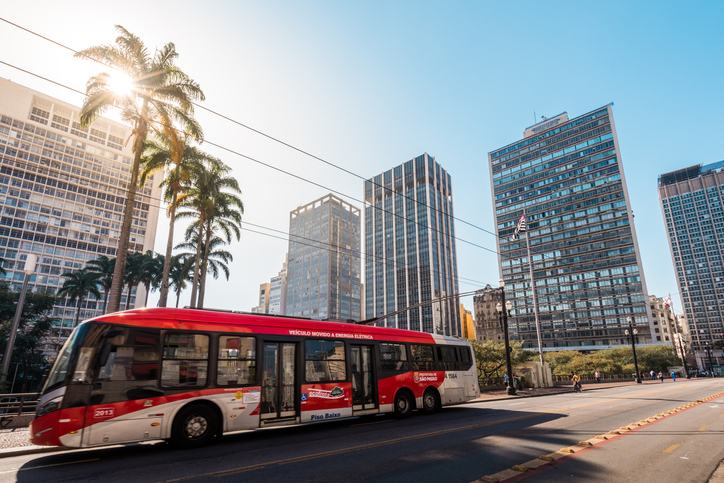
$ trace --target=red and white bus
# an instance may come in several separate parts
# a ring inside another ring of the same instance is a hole
[[[465,402],[480,396],[474,357],[469,341],[426,333],[353,324],[217,311],[154,308],[117,312],[80,323],[62,349],[45,384],[30,431],[33,444],[81,447],[166,439],[181,447],[201,446],[226,433],[251,429],[393,412],[399,417],[408,417],[414,409],[431,414],[443,406]]]

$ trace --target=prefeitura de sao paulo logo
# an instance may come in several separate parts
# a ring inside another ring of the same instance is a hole
[[[309,398],[314,398],[335,399],[340,398],[344,396],[344,390],[337,386],[330,390],[312,389],[308,391]]]

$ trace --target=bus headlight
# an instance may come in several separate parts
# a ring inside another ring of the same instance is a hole
[[[37,409],[36,414],[36,418],[44,415],[56,410],[60,409],[60,404],[62,400],[62,396],[60,396],[50,400]]]

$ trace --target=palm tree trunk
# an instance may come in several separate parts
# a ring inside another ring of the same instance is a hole
[[[180,287],[176,292],[177,297],[176,298],[176,308],[178,308],[180,299],[181,291]]]
[[[150,283],[148,282],[144,282],[144,285],[146,293],[145,294],[144,307],[147,307],[148,298],[150,293]]]
[[[128,287],[127,302],[126,300],[125,310],[129,310],[130,306],[130,302],[132,293],[133,286],[134,288],[133,282],[129,282]]]
[[[140,120],[136,129],[136,136],[134,142],[134,159],[133,163],[130,183],[124,211],[124,216],[118,246],[111,290],[109,312],[113,313],[119,311],[122,293],[131,226],[133,217],[133,211],[138,180],[141,157],[143,153],[143,144],[146,138],[148,127],[146,121],[148,114],[148,101],[144,99],[141,112]]]
[[[203,308],[204,299],[205,291],[205,287],[208,264],[208,260],[210,247],[210,243],[212,232],[211,227],[209,222],[206,231],[206,236],[204,253],[202,266],[200,275],[201,279],[199,290],[199,300],[198,307]]]
[[[201,242],[203,235],[204,224],[202,220],[199,220],[199,232],[197,242],[197,250],[195,263],[191,297],[190,306],[192,308],[196,308],[196,303],[198,287],[201,252]]]
[[[174,190],[172,202],[170,209],[169,232],[167,242],[160,292],[159,307],[166,307],[167,303],[169,289],[170,285],[169,280],[170,278],[171,262],[173,247],[173,241],[175,221],[175,214],[178,206],[177,199],[177,192]]]
[[[76,316],[74,327],[77,327],[79,320],[80,312],[83,299],[83,298],[81,295],[78,300],[78,302]]]
[[[109,292],[106,288],[106,290],[104,290],[105,295],[104,296],[104,307],[103,314],[105,315],[107,311],[108,307],[108,302]]]

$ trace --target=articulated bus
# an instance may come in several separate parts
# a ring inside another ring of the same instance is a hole
[[[285,317],[201,310],[153,308],[119,312],[84,321],[74,331],[59,354],[45,384],[30,431],[33,444],[75,447],[86,447],[164,439],[183,449],[206,445],[223,434],[272,426],[306,423],[390,412],[403,419],[416,409],[429,415],[443,406],[466,402],[480,396],[474,357],[470,342],[455,338],[412,331],[336,322],[323,322]]]

